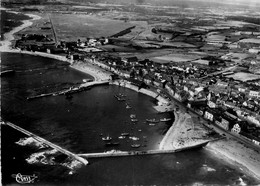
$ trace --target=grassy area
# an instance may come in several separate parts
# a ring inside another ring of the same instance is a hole
[[[249,73],[241,72],[239,72],[232,75],[226,77],[231,77],[235,79],[236,80],[245,81],[243,82],[253,80],[260,79],[260,75],[253,74]]]
[[[85,40],[88,37],[100,37],[104,36],[105,37],[113,35],[123,30],[132,26],[134,26],[132,24],[122,21],[114,20],[87,15],[67,14],[52,14],[51,17],[53,23],[55,28],[58,39],[59,40],[72,41],[76,41],[77,39],[81,39]]]

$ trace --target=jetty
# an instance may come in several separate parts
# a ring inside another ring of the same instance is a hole
[[[4,124],[9,126],[23,133],[28,136],[33,138],[37,141],[59,151],[64,154],[65,154],[70,157],[77,160],[83,164],[86,165],[88,164],[88,161],[85,159],[61,147],[46,140],[26,130],[10,122],[1,121],[1,124]]]
[[[68,89],[60,91],[50,93],[42,94],[34,96],[27,97],[27,100],[30,100],[40,98],[46,97],[53,96],[65,95],[72,94],[84,91],[90,89],[92,87],[100,85],[109,85],[109,81],[94,81],[92,82],[88,82],[80,84],[78,87],[71,87]]]
[[[201,148],[207,145],[210,141],[206,141],[193,146],[190,146],[176,149],[170,150],[154,150],[136,151],[119,151],[115,150],[102,153],[94,153],[76,154],[79,156],[85,158],[101,158],[112,157],[129,156],[134,156],[147,155],[164,154],[169,154],[183,151],[188,150],[196,149],[197,148]]]

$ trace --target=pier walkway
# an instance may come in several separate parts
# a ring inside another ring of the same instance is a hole
[[[146,155],[163,154],[168,154],[182,151],[189,150],[193,149],[200,148],[207,145],[209,141],[208,141],[192,146],[185,147],[172,150],[155,150],[137,151],[120,151],[114,150],[102,153],[95,153],[77,154],[77,155],[84,158],[93,158],[110,157],[127,156],[131,156]]]
[[[85,165],[89,164],[87,163],[89,162],[85,159],[63,148],[48,141],[28,131],[12,123],[8,122],[1,121],[1,124],[4,124],[9,126],[27,135],[28,136],[32,137],[39,142],[43,144],[45,144],[63,153],[72,158],[77,160]]]
[[[72,87],[68,89],[60,91],[50,93],[42,94],[34,96],[27,97],[27,100],[29,100],[33,99],[46,97],[53,96],[57,96],[62,95],[71,94],[83,91],[89,89],[91,87],[101,85],[109,84],[109,81],[95,81],[91,82],[87,82],[82,84],[77,87],[72,88]]]

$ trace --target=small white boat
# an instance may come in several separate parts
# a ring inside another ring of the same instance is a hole
[[[131,114],[130,117],[130,118],[134,119],[132,118],[136,118],[136,115],[135,114]]]
[[[138,122],[138,119],[131,119],[132,122]]]
[[[128,136],[130,134],[128,133],[121,133],[122,136]]]
[[[125,139],[126,136],[120,136],[117,138],[121,139]]]
[[[170,121],[172,119],[170,118],[164,118],[159,120],[162,122]]]
[[[149,123],[150,126],[154,126],[156,124],[154,123]]]
[[[152,119],[146,119],[147,122],[158,123],[159,121],[160,120]]]
[[[126,109],[131,109],[132,108],[129,104],[128,106],[127,104]]]
[[[136,148],[138,148],[142,145],[138,144],[132,144],[131,147]]]
[[[140,139],[137,137],[131,136],[133,137],[129,137],[129,139],[131,139],[135,141],[138,141]]]
[[[104,141],[109,141],[113,139],[109,136],[105,136],[107,137],[102,137],[103,142]]]

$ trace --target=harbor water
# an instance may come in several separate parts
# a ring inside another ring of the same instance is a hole
[[[36,99],[27,101],[27,97],[44,93],[48,93],[78,85],[84,79],[88,79],[92,77],[69,67],[65,62],[39,57],[19,54],[1,53],[2,63],[2,70],[15,70],[15,74],[1,78],[1,114],[2,118],[11,122],[75,153],[85,153],[109,151],[114,149],[123,151],[157,149],[161,140],[174,119],[172,113],[166,113],[160,114],[152,107],[156,105],[156,100],[140,93],[119,86],[109,85],[94,87],[89,90],[75,94],[69,100],[64,96],[54,96]],[[251,185],[259,182],[236,166],[220,158],[204,149],[200,149],[164,155],[153,155],[89,159],[90,165],[79,167],[72,172],[68,167],[61,163],[40,162],[28,163],[28,158],[34,153],[38,153],[44,151],[33,145],[22,146],[15,143],[26,136],[6,126],[1,126],[2,146],[2,180],[5,185],[17,183],[13,175],[20,173],[26,175],[37,175],[34,184],[46,185],[192,185],[198,183],[206,184],[235,185],[246,183]],[[164,118],[172,118],[171,122],[159,122],[154,125],[149,125],[145,119],[154,119],[158,120]],[[101,139],[108,136],[112,138],[110,142],[120,143],[115,146],[106,146],[106,142]],[[125,101],[119,101],[113,96],[119,94],[124,95]],[[135,115],[139,122],[132,122],[130,116]],[[141,144],[137,150],[132,148],[132,144]],[[130,133],[123,139],[118,138],[123,133]],[[136,137],[136,141],[128,137]],[[132,108],[127,108],[128,104]]]

